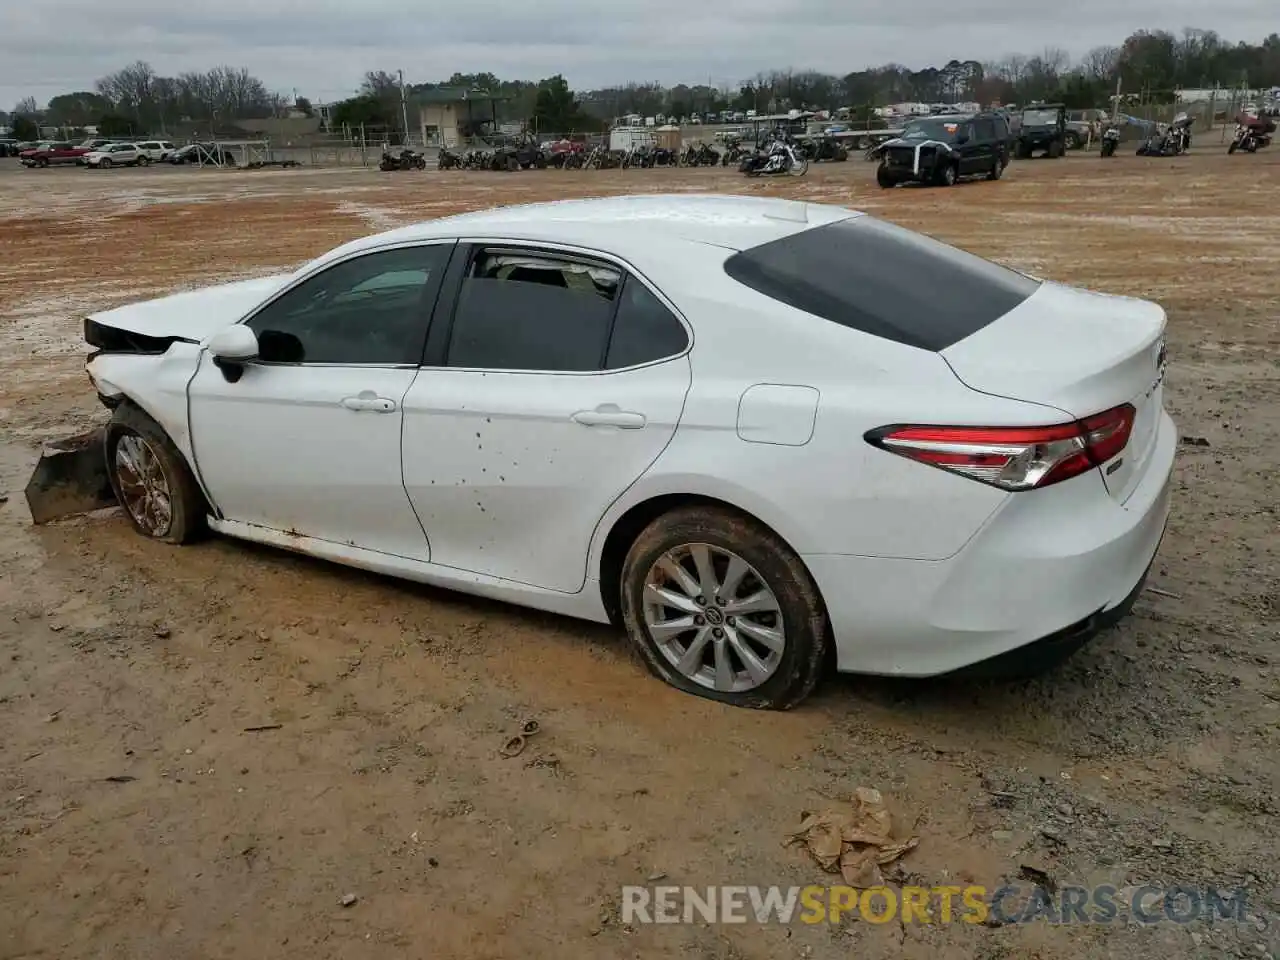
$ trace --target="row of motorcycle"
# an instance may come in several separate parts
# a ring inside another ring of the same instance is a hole
[[[1184,113],[1179,113],[1168,126],[1143,141],[1138,147],[1136,153],[1140,156],[1170,157],[1186,153],[1191,148],[1193,119]],[[1241,151],[1252,153],[1271,144],[1277,126],[1273,119],[1242,114],[1236,118],[1236,127],[1227,151],[1229,155]],[[1120,142],[1120,129],[1112,124],[1103,131],[1101,138],[1101,157],[1113,157]]]
[[[455,151],[443,147],[438,153],[437,168],[441,170],[469,170],[512,171],[532,169],[604,169],[698,167],[716,166],[735,167],[746,176],[803,175],[812,161],[847,161],[848,151],[839,140],[829,137],[811,138],[799,141],[784,133],[774,133],[754,145],[732,137],[718,150],[704,143],[692,143],[679,150],[645,144],[623,151],[612,151],[601,145],[589,147],[576,143],[544,149],[529,142],[512,145]],[[426,160],[423,154],[410,148],[404,148],[397,154],[385,149],[378,167],[384,171],[426,169]]]

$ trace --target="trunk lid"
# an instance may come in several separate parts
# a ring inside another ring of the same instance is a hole
[[[1126,448],[1100,468],[1110,495],[1123,503],[1140,480],[1152,451],[1162,408],[1162,387],[1165,365],[1165,311],[1157,304],[1132,298],[1106,295],[1046,282],[1033,295],[998,320],[940,352],[958,378],[972,389],[983,393],[1042,404],[1078,420],[1129,402],[1136,409],[1132,431]]]

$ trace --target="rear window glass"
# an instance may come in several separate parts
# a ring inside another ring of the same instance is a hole
[[[979,331],[1023,302],[1039,287],[1039,281],[923,235],[868,216],[860,216],[792,235],[736,254],[726,261],[725,270],[733,279],[766,296],[835,323],[893,341],[931,351],[940,351]]]

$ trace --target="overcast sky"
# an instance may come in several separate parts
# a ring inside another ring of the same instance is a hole
[[[1214,29],[1228,39],[1256,42],[1280,25],[1274,0],[761,0],[471,0],[451,3],[373,0],[0,0],[0,108],[9,110],[20,97],[32,94],[41,105],[60,92],[92,88],[96,78],[138,58],[165,75],[226,64],[246,67],[273,89],[325,102],[352,94],[366,69],[403,69],[408,82],[443,79],[455,72],[491,71],[505,78],[536,79],[559,72],[580,89],[630,81],[729,83],[772,68],[816,69],[839,74],[894,60],[917,69],[953,58],[996,59],[1009,52],[1034,53],[1052,44],[1077,56],[1103,43],[1118,43],[1134,29]]]

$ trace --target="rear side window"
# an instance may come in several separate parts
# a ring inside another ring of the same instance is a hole
[[[605,265],[566,260],[539,253],[484,251],[476,259],[459,292],[447,356],[448,366],[500,370],[530,370],[550,372],[599,371],[608,339],[620,277],[618,269]]]
[[[903,344],[938,352],[972,335],[1019,305],[1039,288],[1037,280],[928,237],[868,216],[860,216],[806,231],[739,252],[726,260],[725,271],[734,279],[757,292],[831,322]]]
[[[677,317],[641,282],[630,275],[625,282],[606,356],[605,368],[613,370],[672,357],[684,351],[689,342],[686,330]]]

